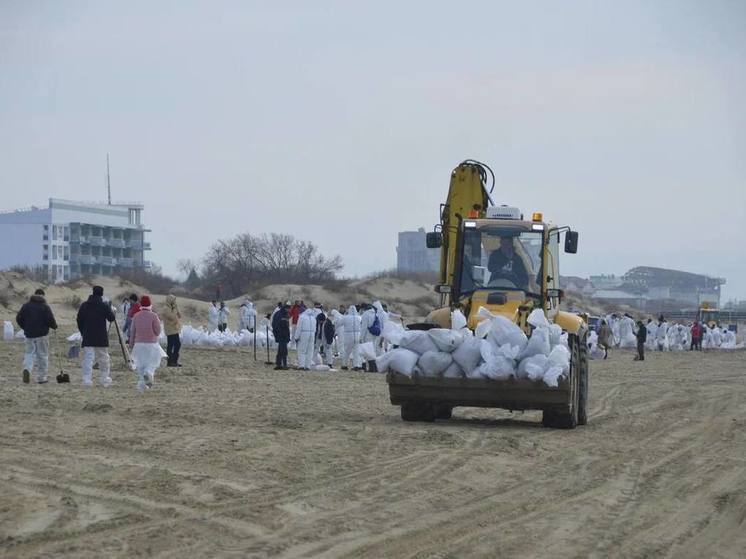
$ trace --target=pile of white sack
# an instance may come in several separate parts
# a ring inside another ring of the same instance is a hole
[[[4,321],[3,330],[3,341],[11,341],[15,339],[25,339],[24,331],[19,329],[17,332],[14,329],[13,323],[9,321]]]
[[[190,325],[186,325],[182,327],[180,335],[182,346],[231,347],[253,347],[254,343],[254,335],[246,329],[238,332],[229,329],[224,332],[215,331],[209,332],[203,327],[195,328]],[[275,348],[276,344],[271,329],[269,332],[258,330],[256,333],[256,341],[257,347],[266,348],[268,343],[270,348]],[[164,334],[162,342],[165,345],[166,339]]]
[[[427,331],[407,330],[390,326],[384,329],[383,336],[387,342],[398,347],[378,356],[376,363],[379,372],[393,371],[410,377],[461,378],[504,380],[514,378],[541,381],[551,387],[557,387],[560,376],[570,371],[570,353],[567,342],[567,336],[558,325],[549,323],[541,309],[534,310],[529,316],[528,321],[535,329],[529,339],[518,325],[503,316],[494,315],[482,307],[477,314],[482,319],[474,333],[466,327],[467,321],[460,309],[451,313],[451,329],[436,328]]]

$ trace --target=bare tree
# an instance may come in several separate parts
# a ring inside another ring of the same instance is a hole
[[[222,285],[226,293],[235,296],[244,291],[248,284],[258,282],[266,283],[281,282],[304,283],[329,281],[335,279],[335,274],[342,269],[342,262],[339,256],[328,258],[321,255],[317,247],[311,242],[298,240],[289,235],[275,234],[255,236],[244,232],[231,239],[218,241],[212,245],[203,259],[203,284],[212,285]]]

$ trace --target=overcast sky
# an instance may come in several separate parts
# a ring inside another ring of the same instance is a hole
[[[154,261],[173,274],[178,258],[200,258],[213,240],[241,233],[285,232],[317,243],[324,253],[342,255],[346,274],[357,275],[395,266],[397,231],[434,226],[452,168],[466,157],[491,164],[497,176],[494,199],[572,226],[581,232],[579,254],[563,259],[563,274],[623,273],[635,264],[668,267],[726,277],[725,297],[746,297],[746,1],[495,2],[219,2],[4,1],[0,3],[0,206],[5,209],[46,203],[47,198],[105,199],[105,155],[111,153],[114,199],[144,201]]]

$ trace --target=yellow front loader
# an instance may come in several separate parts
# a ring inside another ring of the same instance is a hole
[[[427,237],[427,247],[441,249],[440,282],[435,289],[441,296],[441,306],[430,313],[425,323],[415,326],[422,329],[435,327],[450,328],[451,312],[459,308],[467,318],[467,326],[474,331],[480,319],[477,312],[483,307],[493,314],[502,315],[515,322],[530,336],[532,330],[526,319],[532,310],[540,308],[550,321],[561,326],[567,334],[571,358],[570,373],[560,380],[560,387],[551,389],[540,383],[523,379],[500,381],[477,379],[450,379],[407,377],[393,373],[388,374],[391,402],[402,407],[402,417],[406,420],[427,420],[449,417],[454,406],[500,407],[513,410],[540,409],[544,411],[543,422],[547,426],[570,428],[587,423],[588,375],[587,326],[579,316],[559,310],[562,297],[559,263],[561,240],[564,236],[564,251],[571,254],[577,251],[578,234],[569,228],[545,222],[541,213],[535,211],[528,220],[516,207],[494,205],[487,181],[495,178],[488,166],[473,160],[466,160],[452,171],[447,200],[440,208],[440,222]]]

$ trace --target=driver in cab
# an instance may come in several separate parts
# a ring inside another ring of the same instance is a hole
[[[516,252],[514,248],[512,237],[500,237],[500,248],[491,253],[488,263],[488,269],[490,273],[490,283],[502,279],[512,282],[516,288],[525,288],[528,284],[528,274],[522,259]]]

